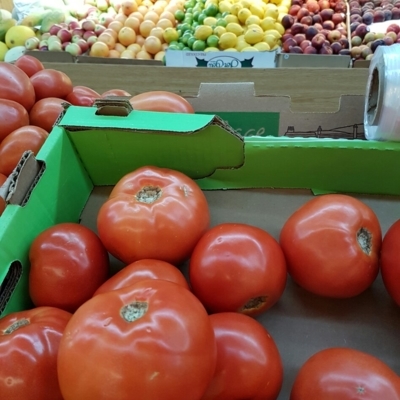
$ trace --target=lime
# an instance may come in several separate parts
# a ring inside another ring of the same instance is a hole
[[[222,13],[221,18],[223,18],[227,16],[228,15],[230,15],[230,12],[227,11]]]
[[[181,49],[177,46],[179,45],[173,45],[169,44],[168,46],[168,50],[179,50]]]
[[[217,35],[213,34],[214,35],[211,35],[207,38],[206,43],[208,47],[216,47],[218,46],[219,38]]]
[[[198,19],[201,13],[200,11],[194,11],[193,14],[193,19],[194,21],[198,21]]]
[[[194,21],[192,24],[192,28],[194,29],[198,27],[199,26],[198,22]]]
[[[213,30],[211,26],[205,25],[200,25],[195,29],[194,36],[197,40],[206,40],[213,32]]]
[[[186,11],[189,8],[193,8],[195,6],[195,2],[193,1],[188,1],[184,3],[184,7]]]
[[[178,48],[181,50],[186,46],[182,43],[178,43]]]
[[[188,47],[187,46],[183,47],[182,51],[190,51],[192,50]]]
[[[186,14],[185,12],[186,16],[188,13],[192,14],[193,12],[193,7],[189,7],[191,8],[186,9]]]
[[[203,24],[204,23],[204,19],[208,16],[203,12],[201,13],[200,14],[197,21],[199,24]]]
[[[228,23],[227,22],[225,19],[221,18],[219,18],[216,22],[216,24],[214,25],[219,26],[226,27]]]
[[[182,36],[180,39],[180,42],[184,43],[182,44],[187,44],[188,40],[192,35],[189,31],[186,31]]]
[[[184,17],[185,17],[185,13],[181,10],[177,10],[174,15],[176,20],[180,22],[183,21]]]
[[[182,23],[179,29],[179,31],[180,29],[183,35],[186,31],[191,31],[192,29],[191,25],[187,23]],[[172,28],[166,28],[169,29],[174,29]]]
[[[219,9],[217,5],[215,4],[209,4],[205,9],[204,11],[207,16],[215,16],[219,11]]]
[[[189,48],[193,48],[193,45],[196,40],[197,39],[193,36],[192,36],[188,39],[187,44],[187,45]]]
[[[203,40],[196,40],[193,44],[192,49],[195,51],[204,51],[206,47],[206,42]]]

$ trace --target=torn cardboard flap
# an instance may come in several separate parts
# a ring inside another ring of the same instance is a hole
[[[132,106],[128,99],[124,98],[120,98],[115,96],[113,97],[102,99],[104,98],[96,99],[93,105],[97,108],[96,115],[109,116],[116,116],[125,117],[129,115],[133,110]]]

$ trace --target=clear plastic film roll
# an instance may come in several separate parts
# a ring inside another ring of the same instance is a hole
[[[369,67],[369,73],[366,91],[364,115],[364,128],[366,139],[370,140],[389,141],[400,141],[400,44],[395,44],[391,46],[379,46],[375,52]]]

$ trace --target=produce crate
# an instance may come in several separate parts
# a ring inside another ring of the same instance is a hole
[[[342,55],[323,55],[301,54],[297,54],[281,53],[277,55],[277,59],[276,61],[277,67],[292,68],[352,68],[351,58],[350,56]]]
[[[122,175],[140,166],[150,164],[178,169],[194,178],[205,192],[210,206],[212,225],[224,222],[238,222],[252,224],[266,230],[277,238],[286,219],[302,204],[313,196],[311,189],[320,189],[324,191],[357,192],[356,196],[374,209],[381,221],[383,232],[398,218],[400,201],[400,144],[374,143],[358,140],[271,138],[243,138],[216,117],[208,115],[152,114],[136,111],[130,111],[128,107],[106,102],[99,108],[69,107],[52,132],[35,160],[37,174],[23,202],[24,206],[9,205],[1,218],[0,231],[0,256],[2,292],[12,294],[2,314],[30,306],[27,288],[29,245],[39,232],[56,223],[67,221],[80,222],[96,231],[96,217],[100,206],[105,200],[113,186]],[[380,277],[371,288],[356,298],[345,300],[323,299],[305,292],[289,279],[284,295],[275,306],[257,318],[268,330],[276,342],[283,360],[285,376],[282,390],[279,400],[287,400],[295,376],[302,363],[315,352],[331,346],[345,346],[365,351],[380,358],[400,374],[399,343],[397,333],[400,329],[400,313],[385,291]],[[112,258],[113,269],[117,270],[122,265]],[[15,276],[15,270],[23,271],[18,280]],[[95,115],[101,108],[104,115]]]

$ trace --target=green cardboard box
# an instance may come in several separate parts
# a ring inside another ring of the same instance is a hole
[[[96,214],[119,178],[138,167],[151,164],[178,169],[194,178],[205,192],[210,208],[212,225],[224,222],[248,223],[266,230],[277,238],[286,219],[316,192],[351,192],[375,210],[382,225],[383,234],[400,215],[400,144],[368,142],[364,140],[294,138],[282,137],[241,137],[217,116],[155,113],[133,111],[126,102],[104,101],[91,108],[69,106],[59,120],[38,155],[26,154],[4,189],[8,194],[9,204],[0,219],[0,293],[1,315],[32,307],[28,292],[29,263],[28,254],[31,242],[41,231],[59,222],[79,222],[96,231]],[[400,314],[378,278],[371,288],[358,297],[341,301],[318,298],[300,289],[289,279],[284,295],[275,306],[258,318],[275,340],[282,357],[285,374],[284,383],[278,400],[287,400],[297,371],[305,360],[317,351],[330,346],[348,346],[374,354],[400,373],[399,344],[397,333],[400,329]],[[111,257],[113,271],[122,267],[121,263]]]

